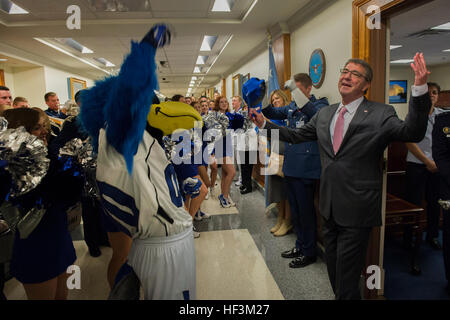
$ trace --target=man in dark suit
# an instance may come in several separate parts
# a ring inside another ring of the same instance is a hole
[[[450,112],[446,112],[436,116],[432,134],[432,155],[440,174],[440,193],[439,197],[448,203],[442,203],[443,211],[443,251],[445,271],[447,282],[447,291],[450,295],[450,210],[449,206],[450,198]]]
[[[338,86],[342,99],[341,103],[320,109],[306,125],[297,129],[283,128],[266,121],[262,115],[253,110],[252,118],[258,127],[265,129],[278,129],[280,140],[295,143],[318,140],[322,170],[320,188],[320,212],[323,218],[323,236],[326,253],[326,260],[329,277],[336,299],[360,299],[359,280],[364,267],[370,232],[374,226],[380,226],[382,222],[381,212],[382,184],[382,159],[385,148],[393,141],[417,142],[424,138],[431,103],[427,85],[428,73],[423,55],[417,53],[411,66],[415,74],[415,80],[408,114],[404,122],[400,120],[392,106],[366,100],[364,95],[370,86],[373,76],[372,69],[367,62],[357,59],[350,59],[341,71]]]

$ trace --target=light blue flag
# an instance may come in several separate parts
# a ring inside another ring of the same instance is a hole
[[[274,58],[272,50],[272,44],[273,43],[269,42],[269,72],[267,88],[267,99],[268,103],[271,103],[270,98],[270,94],[275,90],[280,89]],[[265,201],[266,207],[270,205],[269,200],[269,194],[267,194],[271,192],[270,178],[267,174],[265,177]],[[285,120],[270,120],[279,125],[285,125]],[[268,147],[270,151],[270,143]],[[268,159],[265,160],[268,161]]]
[[[269,69],[268,86],[268,90],[267,92],[269,96],[271,92],[280,88],[277,75],[276,67],[272,50],[272,45],[273,44],[269,43]]]

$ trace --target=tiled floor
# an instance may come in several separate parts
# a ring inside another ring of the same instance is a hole
[[[264,300],[275,299],[334,299],[329,283],[325,265],[322,260],[303,269],[292,269],[288,267],[289,259],[283,259],[280,255],[281,251],[292,248],[296,238],[292,233],[282,237],[274,237],[268,230],[277,222],[274,212],[268,215],[264,214],[264,198],[262,193],[257,191],[241,196],[233,184],[231,196],[238,206],[232,210],[218,210],[209,219],[195,223],[202,236],[195,240],[197,264],[197,299],[260,299]],[[76,264],[81,267],[81,290],[71,290],[68,299],[105,299],[108,295],[108,285],[106,279],[106,267],[111,255],[111,248],[102,248],[102,257],[92,258],[88,253],[86,245],[82,239],[83,235],[81,226],[72,233],[78,257]],[[6,283],[5,292],[8,299],[26,299],[23,288],[14,278]],[[218,204],[218,200],[210,199],[207,204],[210,208]]]

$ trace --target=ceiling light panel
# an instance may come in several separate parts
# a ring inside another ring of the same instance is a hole
[[[204,65],[206,62],[208,58],[208,56],[198,56],[196,63],[198,65]]]
[[[211,11],[214,12],[230,12],[233,6],[235,1],[233,0],[215,0],[213,7]]]
[[[439,30],[450,30],[450,22],[447,22],[447,23],[440,25],[437,26],[430,29]]]
[[[54,40],[55,40],[63,45],[75,50],[80,53],[85,54],[90,54],[94,53],[94,51],[84,46],[73,39],[71,38],[54,38]]]
[[[196,66],[194,69],[193,73],[201,73],[201,71],[200,67]]]
[[[43,39],[39,38],[34,38],[35,40],[52,48],[60,52],[76,59],[84,63],[93,67],[106,73],[111,75],[112,74],[108,71],[101,68],[85,59],[79,57],[55,45]]]
[[[0,0],[0,10],[12,15],[15,14],[28,14],[29,12],[22,8],[17,5],[11,1],[9,0]]]
[[[401,45],[390,45],[390,50],[394,50],[398,48],[401,48],[403,46]]]
[[[93,58],[98,62],[99,62],[105,66],[108,67],[113,67],[116,65],[107,60],[103,58]]]
[[[201,51],[211,51],[214,46],[214,45],[216,42],[218,37],[216,36],[212,36],[206,35],[203,40],[202,43],[200,50]]]
[[[450,49],[445,49],[447,50],[443,50],[443,52],[450,52]]]

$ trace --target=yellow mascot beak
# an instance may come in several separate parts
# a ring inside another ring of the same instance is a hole
[[[152,127],[161,130],[164,136],[171,135],[176,129],[183,129],[187,130],[196,127],[201,127],[203,124],[201,115],[191,106],[187,104],[179,102],[167,101],[169,102],[163,102],[159,104],[153,104],[147,118],[148,124]]]

